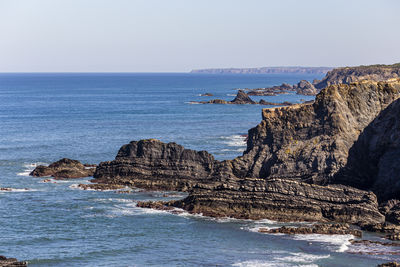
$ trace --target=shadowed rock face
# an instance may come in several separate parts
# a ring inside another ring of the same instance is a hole
[[[381,200],[386,200],[394,198],[400,199],[400,127],[400,100],[396,100],[384,110],[365,128],[349,152],[348,162],[346,166],[336,177],[335,182],[346,184],[360,188],[373,190]]]
[[[41,165],[35,168],[30,174],[31,176],[42,177],[47,176],[51,176],[62,179],[67,178],[80,178],[92,176],[95,170],[95,165],[85,165],[76,160],[72,160],[67,158],[62,159],[47,166]]]

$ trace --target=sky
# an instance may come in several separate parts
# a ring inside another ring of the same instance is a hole
[[[400,62],[400,0],[223,0],[39,0],[0,0],[0,72],[186,72],[192,69],[234,67],[291,66],[348,66],[374,64],[389,64]]]

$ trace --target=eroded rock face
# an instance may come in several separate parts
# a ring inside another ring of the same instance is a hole
[[[35,168],[30,174],[31,176],[42,177],[46,176],[50,176],[61,179],[70,178],[80,178],[92,176],[95,170],[95,165],[91,165],[83,164],[76,160],[72,160],[67,158],[62,159],[47,166],[41,165]]]
[[[383,222],[386,218],[379,212],[376,197],[373,193],[360,190],[340,185],[324,186],[312,185],[292,180],[282,179],[244,179],[240,180],[216,183],[212,188],[200,185],[193,190],[187,198],[177,201],[172,205],[182,208],[191,212],[213,217],[230,217],[244,219],[259,219],[266,218],[281,221],[318,221],[322,222],[331,221],[359,224],[377,222]]]
[[[166,144],[154,139],[135,141],[121,147],[114,161],[102,162],[95,171],[94,176],[96,182],[115,183],[120,183],[148,189],[177,190],[186,191],[196,183],[200,181],[209,179],[210,175],[214,168],[215,161],[213,156],[205,151],[196,151],[187,149],[175,143],[170,143]]]
[[[336,182],[351,185],[360,188],[368,189],[374,191],[382,201],[388,200],[394,198],[400,199],[400,126],[400,100],[395,101],[384,110],[363,130],[356,143],[350,148],[347,166],[336,176]],[[397,206],[399,211],[397,222],[400,218],[400,205]]]
[[[363,130],[374,120],[376,116],[392,102],[400,96],[400,82],[397,80],[389,82],[363,82],[346,85],[333,85],[321,91],[313,104],[306,104],[294,105],[287,107],[264,109],[262,122],[256,127],[249,131],[247,149],[244,156],[232,161],[234,173],[239,177],[278,178],[285,178],[296,179],[312,183],[326,184],[332,181],[333,177],[347,162],[348,152]]]

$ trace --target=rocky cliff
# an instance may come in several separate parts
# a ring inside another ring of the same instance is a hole
[[[364,66],[352,67],[336,68],[328,72],[324,78],[320,81],[315,82],[314,86],[318,89],[322,89],[330,85],[335,84],[348,84],[354,82],[365,80],[376,81],[384,81],[393,78],[400,78],[400,62],[399,64],[387,65],[376,65]]]
[[[347,164],[343,169],[336,177],[336,182],[346,184],[365,189],[372,190],[376,193],[381,200],[388,200],[394,198],[400,199],[400,166],[399,162],[400,156],[400,99],[392,103],[384,110],[366,127],[350,150]]]
[[[297,179],[311,183],[326,184],[331,181],[335,173],[347,163],[348,152],[364,128],[368,126],[383,109],[400,96],[400,83],[398,79],[390,82],[362,82],[349,84],[333,85],[321,91],[313,104],[304,104],[278,108],[263,109],[263,121],[249,132],[247,149],[244,156],[233,161],[234,168],[242,177],[277,178],[284,178]]]
[[[344,169],[355,171],[358,167],[349,160],[349,150],[355,147],[369,127],[373,128],[377,119],[383,123],[381,133],[387,133],[386,139],[392,136],[389,132],[392,124],[385,123],[378,118],[393,108],[390,104],[400,96],[400,79],[383,82],[358,82],[349,84],[331,85],[318,94],[314,103],[295,105],[287,107],[264,109],[262,123],[249,131],[247,149],[243,155],[232,160],[218,161],[205,151],[198,152],[186,149],[174,143],[167,144],[154,140],[144,140],[131,143],[122,147],[114,161],[101,163],[94,174],[95,180],[104,183],[116,183],[154,189],[165,189],[191,191],[187,198],[169,204],[197,213],[213,216],[230,216],[238,218],[265,218],[281,220],[301,220],[346,222],[364,225],[382,224],[386,217],[379,211],[377,198],[374,193],[362,189],[376,189],[375,184],[390,187],[393,180],[380,180],[379,176],[372,175],[376,181],[365,187],[357,189],[358,183],[350,183],[338,177],[344,177]],[[384,213],[397,218],[397,204],[393,204]],[[366,143],[376,139],[374,134],[366,134]],[[372,179],[361,175],[357,180]],[[345,185],[326,185],[340,182]],[[393,115],[393,121],[399,116]],[[392,150],[388,149],[389,156]]]

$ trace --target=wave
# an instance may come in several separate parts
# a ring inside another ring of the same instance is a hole
[[[33,189],[25,188],[21,189],[15,188],[0,188],[0,193],[13,192],[29,192],[38,191],[37,189]]]
[[[220,136],[220,139],[222,139],[222,142],[227,145],[231,147],[246,147],[247,145],[246,140],[246,136],[240,135],[233,135],[229,136]]]
[[[18,172],[17,175],[20,176],[29,176],[29,175],[36,167],[40,165],[44,165],[46,166],[49,164],[42,162],[37,162],[33,163],[24,163],[23,166],[24,170],[22,172]]]
[[[334,235],[312,234],[306,234],[302,235],[298,234],[300,235],[295,235],[292,237],[296,240],[302,240],[310,242],[315,242],[328,243],[329,245],[330,250],[337,252],[344,252],[348,250],[349,246],[352,244],[348,241],[355,238],[355,236],[351,235]]]
[[[306,266],[310,267],[314,267],[314,266],[318,267],[319,266],[313,262],[315,262],[322,259],[326,259],[330,257],[330,255],[318,255],[310,254],[302,252],[296,252],[290,253],[286,256],[281,254],[288,254],[287,252],[283,251],[279,253],[276,253],[280,255],[275,256],[271,259],[267,260],[251,260],[239,262],[232,264],[232,266],[243,267],[262,267],[266,266],[270,267],[291,266],[298,266],[300,265],[304,267]]]

